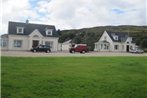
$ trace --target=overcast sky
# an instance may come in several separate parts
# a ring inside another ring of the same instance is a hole
[[[1,11],[0,19],[1,25],[2,25],[0,29],[0,35],[6,33],[7,33],[8,25],[8,21],[25,22],[26,18],[27,20],[28,18],[30,23],[39,23],[44,24],[55,25],[57,29],[62,29],[60,30],[67,29],[77,29],[81,28],[98,26],[113,25],[147,25],[147,19],[146,21],[147,14],[146,7],[147,5],[146,0],[1,0],[0,4],[1,8],[0,13]]]

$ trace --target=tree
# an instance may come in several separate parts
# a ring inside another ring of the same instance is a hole
[[[146,38],[142,40],[141,43],[141,47],[143,48],[147,48],[147,38]]]
[[[61,30],[59,29],[58,28],[57,32],[60,37],[61,35]]]
[[[77,44],[80,44],[81,43],[81,39],[80,36],[76,36],[75,38],[74,36],[73,42]]]

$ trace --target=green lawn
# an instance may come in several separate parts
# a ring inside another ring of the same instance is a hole
[[[31,58],[25,57],[2,57],[1,60],[1,81],[2,83],[1,88],[1,92],[2,98],[147,98],[147,57],[35,57],[29,57]]]

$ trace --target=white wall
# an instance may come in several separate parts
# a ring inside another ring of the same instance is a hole
[[[105,30],[103,34],[99,40],[99,42],[104,41],[105,40],[110,43],[110,50],[108,51],[118,52],[126,52],[127,48],[126,48],[128,44],[129,46],[130,47],[135,47],[135,44],[132,44],[132,38],[130,37],[127,38],[129,39],[125,40],[127,41],[122,43],[118,42],[113,42],[109,36]],[[97,45],[96,47],[96,44],[99,44],[97,43],[95,43],[95,47],[95,49],[93,50],[98,51],[107,51],[107,50],[100,49],[100,45]],[[113,47],[116,45],[118,45],[118,49],[117,50]],[[106,36],[106,39],[105,38]]]
[[[115,49],[113,48],[113,42],[105,30],[102,36],[101,36],[101,38],[99,39],[99,43],[100,41],[103,41],[105,40],[110,43],[110,50],[109,51],[113,51]],[[97,49],[96,48],[94,49],[95,51],[101,51],[100,49],[100,45],[99,46],[97,46]],[[105,37],[107,38],[105,39]],[[102,51],[103,51],[103,50]]]
[[[31,36],[17,35],[8,35],[8,40],[9,38],[8,45],[9,43],[8,48],[8,50],[30,50],[32,47],[32,41],[34,40],[38,40],[39,42],[39,44],[45,44],[45,41],[49,41],[53,42],[53,48],[50,50],[55,51],[57,51],[58,47],[58,38],[56,37],[39,37],[35,38]],[[14,47],[14,40],[22,40],[22,47]]]
[[[58,50],[61,51],[69,51],[70,45],[72,44],[68,43],[68,44],[59,43],[58,46]]]
[[[68,51],[70,47],[70,44],[62,44],[62,50],[64,51]]]
[[[28,50],[28,45],[29,41],[28,43],[28,37],[27,36],[17,35],[8,35],[9,42],[7,43],[9,43],[8,48],[8,50]],[[22,47],[14,47],[14,40],[22,40]]]
[[[125,52],[126,51],[126,47],[125,43],[114,42],[113,45],[113,51],[116,52]],[[118,44],[118,49],[117,50],[114,48],[116,44],[117,46]]]
[[[40,44],[46,45],[45,44],[46,41],[53,42],[53,48],[52,46],[51,51],[57,51],[58,49],[58,37],[44,37],[37,29],[33,31],[29,36],[29,48],[32,48],[32,44],[33,40],[38,40],[39,41],[39,45]],[[39,37],[34,37],[36,35]]]
[[[42,41],[45,46],[45,42],[48,41],[53,42],[53,48],[51,48],[51,51],[57,51],[58,49],[58,38],[56,37],[44,37],[43,36]]]

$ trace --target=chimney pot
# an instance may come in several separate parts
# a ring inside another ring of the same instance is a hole
[[[26,24],[30,23],[29,22],[28,18],[26,21]]]

